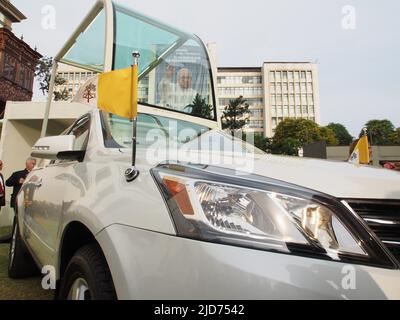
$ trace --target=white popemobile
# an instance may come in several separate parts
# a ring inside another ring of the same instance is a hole
[[[140,98],[137,138],[136,166],[141,174],[130,183],[124,174],[131,164],[132,142],[131,122],[96,109],[78,119],[63,135],[40,139],[33,148],[32,155],[49,161],[29,174],[17,200],[17,214],[10,253],[9,275],[14,278],[28,276],[44,266],[54,266],[58,280],[57,299],[400,299],[400,173],[337,162],[274,156],[266,154],[243,142],[233,139],[218,129],[212,73],[206,49],[198,38],[137,13],[114,2],[100,0],[55,60],[99,72],[130,67],[133,51],[140,50]],[[183,99],[176,95],[184,89],[193,93],[186,106],[175,108],[174,101]],[[95,89],[83,88],[85,97],[89,102]]]

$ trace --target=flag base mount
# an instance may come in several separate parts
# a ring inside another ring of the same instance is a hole
[[[127,182],[131,182],[135,180],[139,175],[140,172],[139,171],[136,167],[133,166],[129,168],[125,171],[125,177]]]

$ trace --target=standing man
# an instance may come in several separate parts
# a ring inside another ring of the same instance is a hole
[[[6,202],[5,193],[5,184],[3,174],[1,172],[3,168],[3,162],[4,161],[0,160],[0,209],[5,206]]]
[[[14,172],[11,176],[6,182],[6,186],[11,187],[13,187],[13,192],[11,196],[10,205],[15,211],[16,199],[16,198],[28,174],[33,170],[36,165],[36,159],[30,157],[30,158],[27,159],[25,169],[21,171]]]
[[[6,203],[5,186],[3,174],[1,172],[3,168],[3,161],[0,160],[0,215],[2,209],[5,205]],[[0,235],[0,243],[6,242],[9,240],[10,236],[8,235],[2,236],[4,235]]]

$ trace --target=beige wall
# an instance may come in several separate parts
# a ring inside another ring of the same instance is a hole
[[[372,158],[374,166],[380,166],[379,161],[400,161],[400,146],[372,146]],[[346,147],[342,147],[327,147],[327,158],[331,160],[347,161],[349,157],[349,147],[345,146]]]

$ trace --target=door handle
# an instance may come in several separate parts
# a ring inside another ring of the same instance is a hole
[[[38,181],[33,183],[34,186],[38,188],[40,188],[42,185],[42,179]]]

